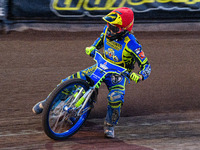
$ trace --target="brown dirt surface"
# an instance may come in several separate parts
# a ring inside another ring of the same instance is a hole
[[[122,124],[116,129],[118,133],[117,138],[110,140],[103,137],[102,126],[97,123],[99,121],[93,121],[94,118],[101,118],[105,116],[107,102],[106,97],[108,92],[104,84],[100,88],[97,102],[94,109],[91,113],[90,119],[82,130],[72,137],[70,140],[58,142],[50,139],[44,134],[41,125],[41,116],[34,116],[31,111],[33,105],[37,102],[45,98],[60,81],[62,79],[76,72],[94,64],[94,60],[85,54],[85,47],[90,46],[100,34],[100,32],[43,32],[29,30],[24,32],[14,32],[0,35],[0,81],[1,85],[0,92],[1,97],[0,114],[0,149],[131,149],[140,150],[157,149],[162,150],[167,149],[166,144],[173,146],[172,149],[182,149],[176,147],[178,142],[183,148],[199,149],[198,141],[200,136],[198,124],[200,119],[196,115],[200,107],[200,70],[199,72],[200,56],[200,32],[135,32],[135,35],[143,47],[144,52],[152,66],[152,72],[150,76],[146,81],[136,84],[132,83],[127,85],[124,105],[122,109]],[[173,121],[169,125],[170,117],[165,117],[163,124],[163,117],[152,116],[155,124],[151,122],[147,122],[149,115],[160,113],[170,114],[176,112],[184,112],[182,117],[180,114],[173,116],[175,121],[177,119],[182,122]],[[127,117],[131,117],[128,122],[136,122],[128,125],[125,124]],[[137,130],[129,132],[132,127]],[[161,130],[154,126],[162,126]],[[140,119],[135,116],[145,116]],[[141,122],[137,125],[137,118]],[[184,120],[185,114],[187,120]],[[187,112],[190,112],[188,117]],[[103,124],[100,119],[100,124]]]

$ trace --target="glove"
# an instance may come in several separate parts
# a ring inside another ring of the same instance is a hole
[[[141,79],[142,81],[142,76],[137,74],[133,72],[130,76],[130,79],[134,81],[136,82],[134,83],[138,83]]]
[[[87,55],[90,55],[91,53],[95,48],[96,47],[92,46],[90,47],[86,47],[85,51]]]

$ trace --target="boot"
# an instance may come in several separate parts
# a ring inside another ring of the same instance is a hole
[[[106,122],[104,122],[104,133],[105,137],[110,138],[114,138],[114,126]]]
[[[45,100],[44,100],[42,101],[41,101],[34,105],[34,108],[33,106],[32,110],[34,114],[38,114],[42,113],[44,106]]]

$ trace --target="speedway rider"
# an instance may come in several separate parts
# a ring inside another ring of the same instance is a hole
[[[149,63],[147,58],[142,50],[142,47],[134,36],[131,32],[133,27],[134,21],[134,15],[133,11],[129,8],[125,7],[121,7],[114,10],[104,17],[103,16],[103,20],[107,22],[107,24],[104,29],[100,36],[94,43],[92,46],[86,48],[85,53],[93,57],[95,53],[95,51],[104,48],[103,53],[105,59],[115,64],[125,67],[130,73],[134,68],[134,64],[137,62],[140,69],[139,74],[132,72],[129,78],[137,83],[140,81],[145,80],[149,77],[151,71],[151,67]],[[108,101],[107,112],[104,124],[104,132],[105,136],[110,138],[114,138],[114,128],[118,121],[120,116],[121,108],[124,102],[125,86],[127,79],[123,76],[115,74],[108,74],[104,80],[104,82],[107,86],[109,93],[107,97]],[[85,79],[85,74],[90,76],[96,67],[96,64],[90,67],[62,80],[62,82],[67,80],[71,78],[80,78]],[[44,104],[45,104],[45,100],[36,104],[32,109],[35,114],[38,114],[42,112]]]

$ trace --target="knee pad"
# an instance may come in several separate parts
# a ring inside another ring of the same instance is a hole
[[[113,108],[116,108],[121,107],[122,103],[123,105],[124,99],[124,94],[122,92],[118,91],[112,91],[108,94],[108,98],[107,96],[108,100],[109,105]]]

